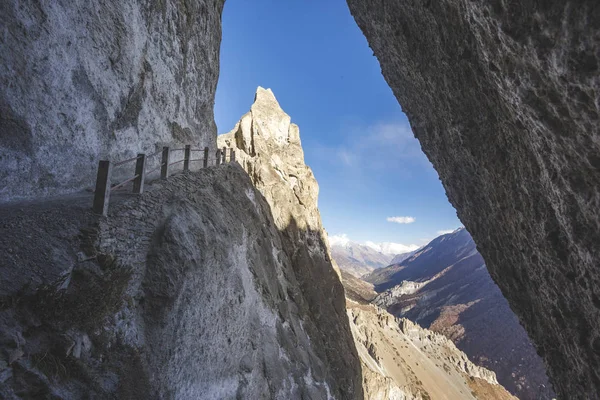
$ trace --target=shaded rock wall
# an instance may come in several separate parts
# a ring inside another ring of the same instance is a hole
[[[166,182],[156,182],[142,196],[113,197],[108,218],[98,220],[89,211],[89,199],[0,208],[0,251],[11,256],[0,259],[0,397],[8,399],[52,398],[187,399],[241,398],[254,399],[361,399],[359,363],[347,348],[352,339],[349,329],[323,339],[343,322],[348,325],[346,313],[332,314],[327,298],[321,298],[321,313],[314,311],[316,290],[305,294],[307,275],[301,271],[324,267],[308,256],[300,259],[288,245],[288,233],[278,230],[268,204],[239,165],[228,165],[170,177]],[[350,364],[342,369],[328,353],[337,353]],[[317,276],[311,283],[329,293],[333,292]],[[24,235],[36,240],[23,241]]]
[[[378,59],[384,76],[407,115],[424,151],[438,172],[445,189],[461,220],[473,236],[492,276],[527,330],[547,364],[556,392],[563,398],[600,398],[600,217],[600,157],[599,113],[600,109],[600,9],[595,1],[564,2],[504,1],[473,2],[464,0],[421,1],[405,0],[347,0],[351,11]]]
[[[99,158],[124,159],[141,152],[155,152],[155,145],[190,143],[214,147],[216,132],[213,115],[214,96],[219,72],[219,49],[221,37],[221,16],[224,0],[169,0],[158,2],[135,0],[105,0],[93,2],[47,1],[11,1],[0,3],[0,182],[0,201],[74,191],[93,184]]]

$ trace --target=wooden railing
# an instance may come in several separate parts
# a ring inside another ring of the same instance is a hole
[[[167,179],[171,171],[170,167],[183,162],[183,171],[188,171],[192,162],[202,161],[204,168],[208,167],[209,157],[209,147],[203,149],[193,148],[188,144],[184,148],[171,149],[164,146],[161,150],[149,155],[141,153],[136,156],[129,159],[113,163],[107,160],[103,160],[99,161],[95,192],[93,203],[93,211],[98,214],[105,216],[107,215],[110,196],[111,192],[123,187],[129,183],[133,182],[133,193],[143,194],[145,180],[149,175],[160,170],[160,179]],[[134,176],[127,179],[117,184],[113,185],[111,179],[112,169],[132,162],[135,161],[135,169]],[[227,147],[221,149],[217,149],[214,160],[216,165],[225,164],[227,157]],[[152,170],[146,171],[147,160],[151,159],[161,153],[160,165]],[[180,152],[183,151],[183,159],[176,161],[171,161],[171,154],[174,152]],[[193,159],[191,154],[197,152],[204,152],[203,157]],[[235,161],[235,151],[231,147],[229,161]]]

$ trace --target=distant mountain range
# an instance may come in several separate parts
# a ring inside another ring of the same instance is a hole
[[[344,243],[331,243],[331,250],[332,256],[341,269],[357,277],[367,274],[379,268],[385,267],[391,264],[392,260],[395,256],[392,254],[385,254],[376,250],[371,247],[354,242],[348,241]]]
[[[371,301],[398,317],[405,317],[424,327],[444,335],[450,339],[477,364],[495,371],[501,384],[522,399],[550,399],[553,395],[542,360],[537,354],[527,335],[489,274],[484,262],[468,232],[463,227],[452,233],[440,236],[427,245],[406,257],[397,257],[390,266],[374,270],[361,278],[373,285],[379,294]]]

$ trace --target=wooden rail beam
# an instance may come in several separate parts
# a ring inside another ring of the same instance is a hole
[[[221,157],[221,151],[222,150],[218,149],[216,151],[216,164],[214,165],[220,165]]]
[[[183,169],[184,171],[188,171],[189,169],[190,160],[191,156],[191,145],[187,145],[185,146],[184,155],[184,162]]]
[[[99,163],[94,197],[93,206],[93,212],[105,216],[107,216],[110,193],[110,186],[112,166],[109,160],[101,160]]]
[[[169,147],[164,146],[162,151],[161,166],[161,178],[164,179],[168,178],[169,174],[169,158],[170,152]]]
[[[143,193],[145,177],[146,158],[145,154],[139,153],[136,163],[135,172],[136,178],[133,182],[133,193],[139,194]]]

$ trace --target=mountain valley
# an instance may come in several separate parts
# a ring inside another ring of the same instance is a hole
[[[465,352],[474,363],[495,371],[501,384],[521,399],[551,399],[554,395],[545,372],[543,363],[498,288],[491,279],[470,235],[463,227],[452,233],[440,236],[408,257],[402,257],[403,261],[374,271],[364,276],[359,280],[343,275],[348,298],[379,306],[397,317],[406,318],[446,337],[454,342],[459,349]]]

